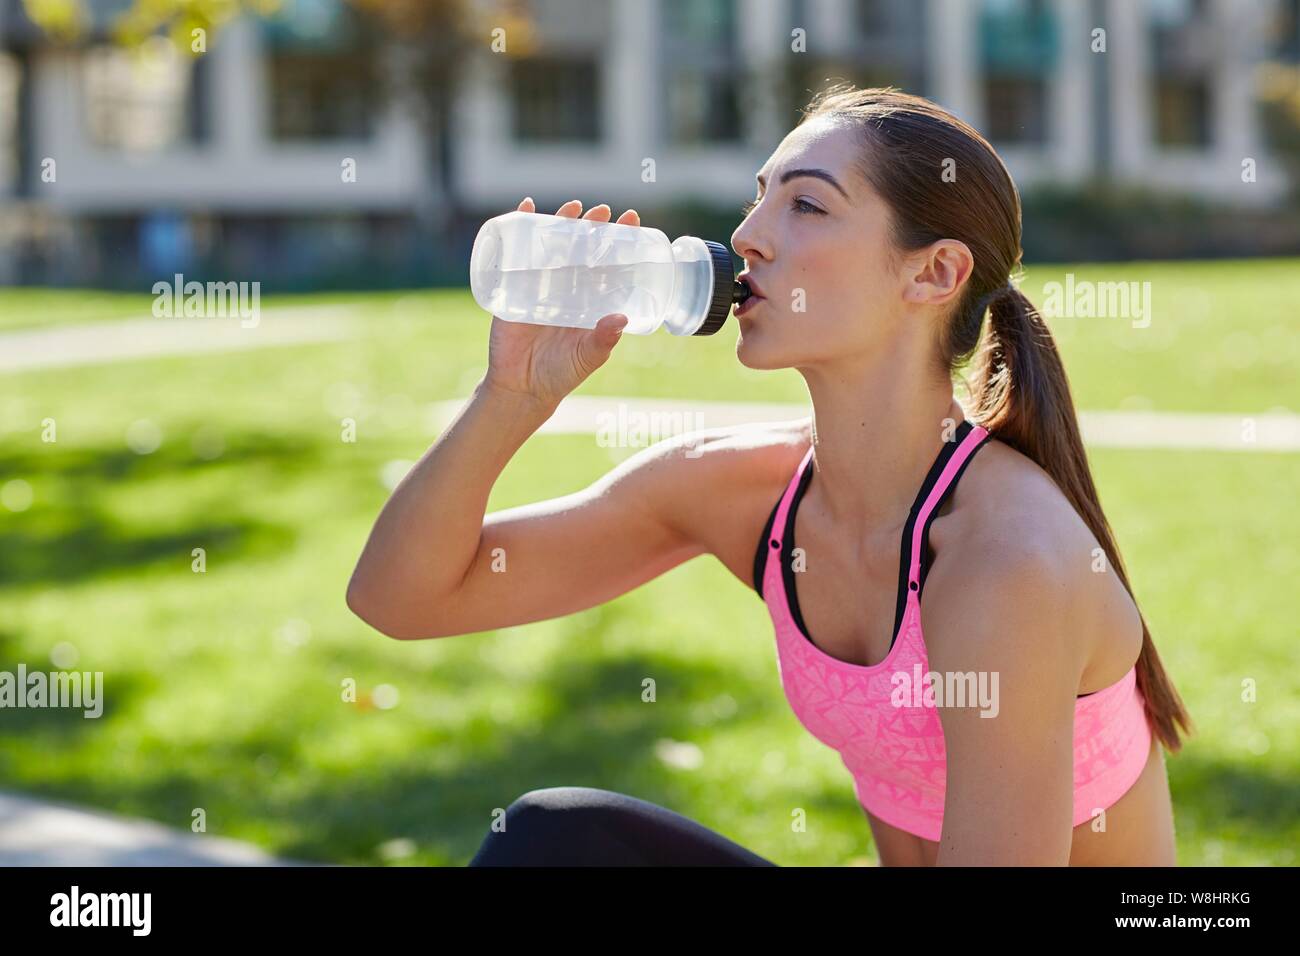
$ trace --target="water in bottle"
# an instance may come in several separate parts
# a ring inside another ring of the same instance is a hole
[[[486,221],[479,231],[471,253],[470,274],[472,296],[483,309],[504,320],[591,329],[601,317],[618,312],[628,317],[624,333],[649,334],[662,325],[675,335],[711,335],[723,325],[733,302],[746,299],[749,289],[734,280],[731,253],[722,244],[684,235],[672,243],[659,229],[514,210]]]

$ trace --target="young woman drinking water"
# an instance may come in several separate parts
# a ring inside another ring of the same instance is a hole
[[[419,639],[480,632],[570,614],[612,599],[701,554],[712,554],[765,601],[774,623],[782,687],[803,726],[841,754],[885,865],[1174,865],[1176,841],[1162,750],[1177,751],[1192,724],[1155,651],[1094,488],[1061,358],[1042,318],[1013,283],[1021,259],[1019,195],[1000,158],[975,130],[927,100],[890,90],[839,87],[820,93],[757,174],[757,196],[731,240],[753,294],[738,310],[737,358],[750,369],[797,368],[812,397],[812,416],[798,421],[708,429],[642,449],[580,493],[484,515],[489,492],[507,461],[570,392],[609,359],[622,319],[606,315],[590,330],[491,321],[488,369],[460,414],[394,492],[377,520],[348,588],[348,604],[362,619],[394,638]],[[629,795],[587,787],[551,787],[525,792],[508,807],[505,830],[488,832],[472,864],[770,864],[767,860],[680,814]],[[954,399],[954,371],[976,357],[966,405]],[[509,555],[510,574],[491,572],[497,548]],[[577,217],[582,205],[573,199],[557,213]],[[603,203],[585,217],[609,220]],[[618,222],[640,224],[631,209]]]

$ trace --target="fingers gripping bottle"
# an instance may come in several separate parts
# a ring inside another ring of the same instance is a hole
[[[730,251],[722,244],[684,235],[672,243],[659,229],[514,210],[484,222],[475,240],[470,259],[471,292],[480,307],[503,320],[591,329],[601,317],[618,312],[628,317],[624,333],[649,334],[662,325],[675,335],[712,335],[723,325],[733,303],[748,298],[748,287],[735,281]]]

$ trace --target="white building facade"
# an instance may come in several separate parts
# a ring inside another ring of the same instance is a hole
[[[527,193],[544,205],[572,198],[643,208],[688,200],[733,208],[754,194],[753,174],[797,120],[797,109],[829,78],[895,86],[930,97],[980,128],[1000,151],[1020,186],[1105,179],[1234,203],[1268,205],[1288,187],[1282,171],[1267,155],[1254,104],[1254,69],[1262,60],[1295,54],[1299,0],[533,0],[525,5],[531,27],[520,30],[507,2],[478,0],[476,25],[450,137],[450,187],[460,208],[486,213],[512,208]],[[352,44],[345,0],[289,0],[276,24],[247,18],[226,25],[194,60],[157,43],[141,58],[99,43],[64,50],[33,36],[17,0],[0,0],[0,242],[0,282],[26,274],[14,248],[37,237],[89,263],[114,242],[131,244],[154,266],[247,236],[246,260],[298,247],[304,259],[348,248],[400,246],[409,224],[446,204],[429,135],[400,99],[379,96],[376,75],[392,58]]]

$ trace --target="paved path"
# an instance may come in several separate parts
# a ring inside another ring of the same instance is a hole
[[[177,355],[216,353],[344,339],[355,333],[356,325],[344,317],[356,311],[351,305],[273,308],[261,311],[255,326],[244,328],[240,318],[147,318],[17,330],[0,333],[0,374],[46,369],[93,365]]]
[[[65,804],[0,791],[0,866],[269,866],[304,865],[270,856],[252,844],[172,829],[150,821],[132,819]]]
[[[1281,414],[1259,415],[1175,413],[1170,412],[1081,411],[1079,421],[1088,447],[1236,451],[1300,451],[1300,415]],[[806,417],[812,412],[806,403],[734,403],[628,397],[571,395],[564,399],[553,416],[539,430],[546,433],[593,434],[627,438],[627,444],[647,444],[684,431],[753,422],[786,420]],[[432,423],[439,428],[449,422],[463,405],[465,399],[435,403]]]

